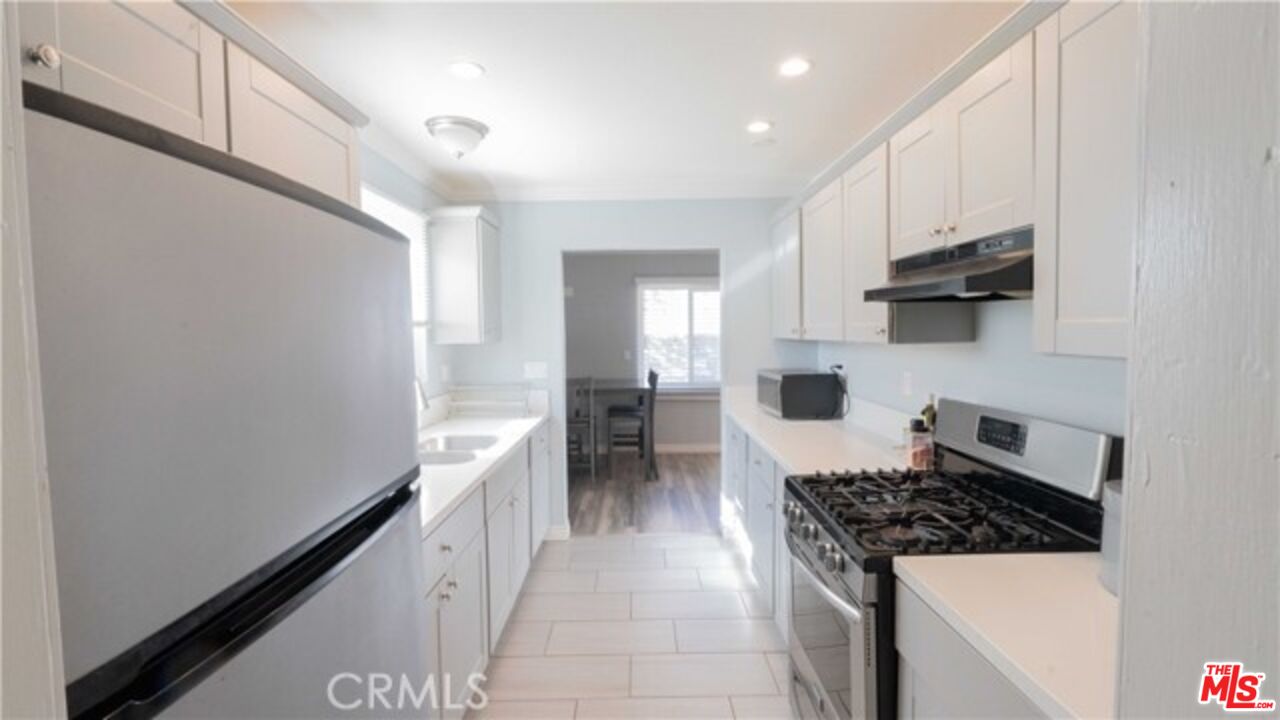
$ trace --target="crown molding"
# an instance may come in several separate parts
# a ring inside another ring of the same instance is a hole
[[[692,181],[674,181],[663,179],[610,184],[567,184],[541,183],[534,185],[498,185],[487,188],[461,188],[453,197],[453,201],[478,203],[493,202],[503,203],[534,202],[700,200],[763,199],[783,200],[793,194],[800,183],[771,181]]]

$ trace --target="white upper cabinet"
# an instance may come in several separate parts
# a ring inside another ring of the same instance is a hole
[[[1142,8],[1136,3],[1072,2],[1035,30],[1037,98],[1034,327],[1037,351],[1096,356],[1125,357],[1128,338],[1133,243],[1138,220],[1141,23]]]
[[[433,212],[429,224],[431,314],[435,341],[440,344],[480,344],[498,341],[501,328],[501,272],[499,251],[500,231],[494,216],[478,206],[443,208]]]
[[[1028,35],[1004,52],[890,139],[890,233],[889,252],[892,260],[1030,225],[1033,221],[1033,39]]]
[[[796,209],[774,224],[771,231],[772,262],[771,266],[772,326],[774,337],[786,339],[798,339],[802,337],[803,326],[801,314],[801,223],[800,212]]]
[[[943,106],[935,106],[893,135],[889,142],[890,168],[890,233],[889,250],[891,258],[895,259],[923,252],[944,245],[942,234],[946,221],[946,208],[949,147],[948,125]]]
[[[23,62],[23,79],[58,90],[218,149],[227,147],[227,117],[225,100],[223,38],[175,2],[25,2],[18,5]]]
[[[804,339],[838,341],[844,338],[843,297],[843,228],[842,181],[838,178],[802,206],[801,259],[801,313]]]
[[[355,129],[343,119],[234,44],[228,43],[226,64],[230,133],[229,148],[233,154],[354,205],[359,205],[359,147]]]
[[[948,246],[1033,224],[1033,38],[1028,34],[953,91],[944,102],[948,118],[953,125],[949,164],[946,239]]]
[[[884,343],[888,341],[889,303],[869,302],[863,298],[866,290],[884,285],[888,280],[888,148],[883,144],[858,163],[843,176],[844,210],[844,337],[849,341]]]

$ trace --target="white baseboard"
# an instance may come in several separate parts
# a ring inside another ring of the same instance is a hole
[[[548,528],[545,540],[560,541],[569,540],[571,536],[570,526],[565,525],[553,525]]]
[[[717,443],[659,443],[654,446],[657,453],[670,454],[718,453],[721,446]]]

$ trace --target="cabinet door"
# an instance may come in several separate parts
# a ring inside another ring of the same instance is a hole
[[[550,464],[549,433],[546,423],[534,434],[530,449],[530,484],[531,542],[530,555],[535,557],[550,528]]]
[[[1037,351],[1096,356],[1125,357],[1127,352],[1133,245],[1138,220],[1140,76],[1142,9],[1140,4],[1072,2],[1036,29],[1037,129],[1034,326]]]
[[[433,684],[434,697],[438,698],[442,697],[440,640],[440,613],[442,601],[441,594],[446,592],[446,584],[443,579],[428,591],[425,600],[424,612],[428,620],[429,636],[428,640],[429,646],[426,655],[426,669],[427,676]],[[426,717],[430,720],[435,720],[441,716],[438,707],[425,708]],[[437,701],[436,705],[444,704]]]
[[[226,59],[228,108],[230,117],[229,146],[231,153],[331,196],[359,205],[358,144],[355,129],[342,119],[237,46],[228,42]]]
[[[946,220],[946,187],[948,142],[947,115],[941,106],[935,106],[892,136],[889,142],[889,199],[890,259],[897,259],[944,246],[943,230]]]
[[[512,549],[512,562],[510,586],[513,597],[518,595],[530,568],[532,556],[531,537],[530,480],[527,475],[517,483],[512,493],[511,508],[513,514]]]
[[[801,288],[803,328],[804,340],[843,340],[843,235],[841,181],[837,179],[804,204],[802,210],[801,255]]]
[[[508,497],[489,515],[486,526],[487,550],[487,573],[489,633],[490,650],[494,648],[499,640],[512,604],[515,590],[511,585],[513,560],[512,553],[514,531],[513,522],[514,518]]]
[[[796,209],[773,226],[771,233],[772,261],[771,266],[772,314],[772,328],[775,338],[796,339],[801,337],[803,326],[801,312],[801,220],[800,211]]]
[[[844,176],[844,226],[845,340],[850,341],[885,343],[888,339],[889,303],[869,302],[864,299],[864,291],[885,285],[889,276],[888,241],[888,151],[886,145],[882,145],[852,167]]]
[[[740,516],[745,510],[745,495],[746,447],[745,435],[740,427],[726,415],[725,419],[726,433],[727,438],[725,454],[723,459],[725,483],[724,494],[727,499],[732,502]]]
[[[224,43],[221,36],[174,2],[26,2],[19,5],[23,49],[45,44],[55,46],[61,57],[61,66],[52,69],[24,61],[23,79],[47,86],[222,150],[227,146],[226,104],[224,74]]]
[[[483,326],[480,334],[484,343],[493,342],[499,339],[501,330],[501,287],[500,244],[499,229],[483,217],[478,220],[478,232],[481,260],[481,277],[480,281],[482,310],[481,315]]]
[[[483,671],[488,659],[488,645],[486,635],[485,587],[486,569],[483,537],[477,536],[459,556],[445,581],[445,591],[441,596],[439,629],[440,667],[444,674],[440,680],[442,688],[447,687],[449,704],[444,709],[444,718],[462,718],[471,689],[467,682],[471,675]]]
[[[772,483],[773,463],[770,461],[768,471],[769,475],[767,480],[752,474],[748,483],[747,531],[751,549],[751,562],[753,574],[758,584],[755,606],[772,613],[773,604],[774,556],[774,504]]]
[[[952,141],[947,143],[949,157],[947,244],[956,244],[1029,225],[1033,222],[1033,37],[1027,35],[959,86],[940,105],[950,117]]]

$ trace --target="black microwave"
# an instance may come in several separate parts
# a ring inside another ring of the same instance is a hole
[[[759,406],[766,412],[783,419],[836,419],[844,415],[846,389],[843,378],[833,371],[782,370],[759,370],[757,378],[757,398]]]

